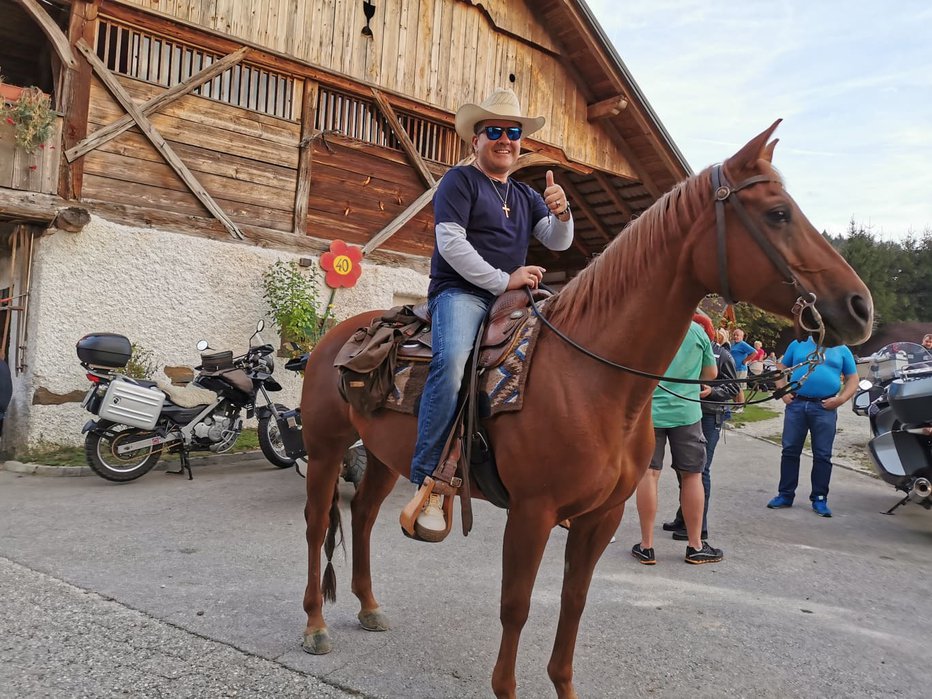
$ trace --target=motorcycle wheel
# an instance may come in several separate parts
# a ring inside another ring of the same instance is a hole
[[[112,482],[126,482],[137,479],[150,471],[160,459],[162,447],[148,447],[120,455],[115,452],[122,443],[154,435],[155,432],[104,421],[99,421],[97,433],[89,432],[85,440],[85,453],[88,465],[99,476]]]
[[[360,444],[355,445],[348,449],[344,457],[343,462],[342,476],[345,481],[351,483],[357,488],[363,477],[367,463],[367,456],[365,447]]]
[[[286,451],[276,419],[272,414],[258,420],[258,439],[261,451],[268,461],[280,469],[289,468],[295,466],[295,460],[290,458]],[[285,405],[276,404],[277,410],[281,412],[289,410]]]

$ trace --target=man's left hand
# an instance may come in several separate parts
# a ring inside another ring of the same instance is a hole
[[[835,410],[845,402],[837,396],[825,399],[821,403],[822,407],[828,410]]]
[[[545,203],[550,211],[555,215],[565,211],[568,202],[564,191],[562,187],[555,183],[552,170],[548,170],[546,174],[546,187],[542,195]]]

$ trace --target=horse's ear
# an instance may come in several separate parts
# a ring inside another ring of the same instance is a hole
[[[774,139],[765,148],[763,156],[767,161],[772,163],[773,153],[776,146],[780,139]]]
[[[729,169],[738,170],[745,168],[752,169],[756,162],[762,158],[770,161],[772,156],[773,148],[776,141],[768,146],[768,140],[783,119],[778,119],[767,129],[755,137],[750,141],[740,150],[728,160]]]

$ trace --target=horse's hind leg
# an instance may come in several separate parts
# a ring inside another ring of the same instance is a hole
[[[566,546],[564,576],[559,620],[552,653],[548,668],[548,674],[554,685],[558,697],[562,699],[573,699],[577,696],[572,682],[574,653],[580,619],[584,609],[593,572],[596,564],[620,523],[624,510],[624,502],[605,513],[589,515],[573,520]]]
[[[370,544],[372,528],[375,522],[382,503],[392,490],[398,475],[367,451],[366,473],[351,503],[352,519],[352,590],[359,600],[361,607],[358,618],[363,628],[372,631],[384,631],[389,629],[389,622],[372,593]]]
[[[542,511],[534,507],[513,505],[509,513],[503,541],[503,567],[500,618],[502,626],[502,636],[499,653],[493,673],[492,687],[496,697],[514,698],[516,691],[515,665],[520,635],[529,613],[531,594],[538,570],[551,530],[555,524],[555,513]]]
[[[315,445],[314,453],[309,455],[306,482],[307,497],[305,509],[306,537],[308,548],[308,576],[303,605],[308,618],[302,647],[306,652],[314,654],[325,654],[331,651],[330,635],[323,617],[322,610],[325,595],[332,598],[335,593],[332,569],[328,562],[327,579],[323,587],[321,583],[321,551],[329,531],[330,537],[335,537],[340,526],[340,517],[337,486],[344,448],[337,443],[323,444],[322,440]],[[331,554],[335,539],[327,538],[328,548]]]

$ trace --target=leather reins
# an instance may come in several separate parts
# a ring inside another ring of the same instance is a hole
[[[797,390],[818,364],[824,361],[823,343],[825,330],[821,316],[815,305],[817,298],[813,292],[807,290],[750,216],[736,193],[757,183],[772,182],[782,184],[782,180],[766,175],[752,176],[733,187],[728,182],[720,163],[713,167],[711,175],[715,208],[718,262],[722,295],[726,303],[734,304],[728,279],[725,213],[725,204],[730,202],[746,230],[780,273],[800,294],[791,311],[801,328],[813,334],[818,334],[817,349],[803,362],[787,368],[743,379],[723,379],[707,380],[670,377],[634,369],[607,359],[578,344],[553,325],[541,312],[529,288],[525,287],[532,309],[545,326],[575,349],[601,363],[637,376],[671,383],[715,385],[758,382],[787,377],[798,368],[808,365],[809,369],[805,375],[777,390],[766,400],[779,398],[788,393]],[[811,311],[817,327],[809,328],[802,317],[806,309]],[[678,395],[661,386],[667,392]]]

